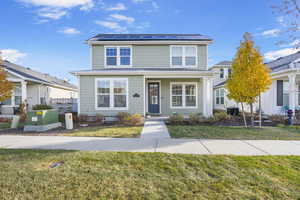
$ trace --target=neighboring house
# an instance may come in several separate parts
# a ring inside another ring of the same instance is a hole
[[[216,110],[225,110],[229,107],[238,107],[238,105],[235,101],[231,100],[227,97],[227,93],[228,93],[225,88],[225,85],[227,80],[231,73],[231,68],[232,62],[230,61],[222,61],[218,63],[211,67],[211,71],[215,74],[214,79],[214,85],[213,89],[214,93],[213,108]]]
[[[77,98],[77,87],[64,80],[59,79],[55,77],[35,71],[29,68],[27,68],[14,64],[8,61],[2,61],[0,67],[7,72],[8,80],[14,83],[14,88],[13,93],[11,98],[1,103],[1,114],[13,114],[15,109],[22,103],[26,102],[29,110],[36,104],[49,104],[52,98]]]
[[[213,108],[216,110],[225,110],[228,108],[239,108],[241,111],[241,104],[233,100],[228,98],[228,92],[225,87],[226,82],[230,76],[231,74],[232,61],[221,61],[209,69],[215,74],[214,79],[214,99],[214,104]],[[244,108],[246,112],[250,112],[250,106],[246,104],[244,104]],[[256,102],[254,105],[254,111],[256,111],[258,107]]]
[[[189,114],[190,113],[200,113],[206,116],[211,116],[213,108],[213,73],[208,70],[207,61],[208,54],[207,47],[213,40],[200,34],[99,34],[86,41],[90,47],[91,59],[91,69],[73,72],[72,73],[78,77],[79,83],[79,104],[78,112],[81,114],[93,114],[100,113],[105,116],[114,116],[119,112],[139,113],[143,115],[150,114],[154,114],[169,115],[173,113]]]
[[[272,84],[269,90],[262,95],[262,110],[267,114],[284,114],[288,108],[294,110],[294,111],[299,110],[300,100],[299,92],[300,90],[300,50],[297,53],[282,57],[275,60],[266,64],[268,65],[271,70]]]

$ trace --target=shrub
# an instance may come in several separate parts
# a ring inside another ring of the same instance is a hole
[[[184,116],[180,114],[172,114],[169,118],[168,122],[173,125],[179,125],[184,123]]]
[[[36,104],[38,105],[34,105],[32,109],[33,110],[48,110],[52,109],[52,106],[43,104]]]
[[[23,122],[25,122],[27,117],[26,109],[26,105],[23,103],[22,102],[19,106],[18,113],[20,117],[20,121]]]
[[[123,124],[125,123],[125,119],[129,117],[130,117],[130,113],[124,112],[120,112],[117,114],[117,118],[120,123]]]
[[[189,123],[194,125],[199,123],[203,121],[203,117],[199,114],[195,113],[191,113],[190,115],[189,113]]]
[[[83,123],[81,122],[87,122],[88,120],[88,115],[82,114],[81,113],[78,117],[79,122]]]
[[[273,114],[275,115],[271,115],[269,116],[269,120],[270,120],[275,123],[283,124],[287,123],[286,122],[284,115],[279,115]]]
[[[142,125],[144,121],[144,119],[141,114],[134,114],[130,115],[130,114],[124,118],[123,121],[124,124],[127,125],[133,126]]]
[[[220,122],[224,121],[231,120],[231,116],[229,115],[225,112],[217,112],[219,113],[215,113],[213,117],[216,122]]]
[[[96,122],[99,123],[103,123],[104,121],[104,116],[100,114],[96,114]]]

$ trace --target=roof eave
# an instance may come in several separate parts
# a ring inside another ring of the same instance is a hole
[[[151,75],[155,76],[162,75],[162,72],[160,71],[123,71],[119,70],[121,71],[75,71],[70,73],[76,76],[93,75],[123,75],[121,76],[128,75],[136,75],[151,76]],[[212,76],[213,78],[214,73],[210,71],[168,71],[164,71],[163,76],[167,76],[169,75],[181,77],[180,76],[204,76]]]
[[[212,40],[132,40],[128,41],[124,40],[104,41],[96,41],[88,40],[84,42],[89,45],[96,45],[115,44],[202,44],[207,45],[212,43],[214,41]]]

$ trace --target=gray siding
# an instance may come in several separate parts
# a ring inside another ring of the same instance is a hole
[[[132,66],[135,67],[170,67],[170,45],[132,45]],[[100,69],[104,68],[104,45],[93,45],[91,50],[92,62],[92,69]],[[207,69],[207,45],[198,45],[198,65],[199,69]]]
[[[203,111],[203,87],[201,79],[197,79],[151,79],[154,80],[160,80],[161,82],[161,114],[164,115],[170,115],[174,112],[182,114],[187,115],[191,113],[202,113]],[[171,102],[170,95],[170,83],[173,82],[197,82],[198,96],[198,107],[196,108],[172,109],[170,105],[170,100]],[[147,82],[151,82],[150,78]]]
[[[144,113],[144,77],[142,76],[87,76],[80,76],[80,114],[94,114],[99,113],[105,116],[113,116],[120,112],[138,113],[143,115]],[[128,88],[129,92],[128,95],[128,110],[95,110],[95,78],[128,78]],[[140,95],[140,97],[132,97],[136,93]]]

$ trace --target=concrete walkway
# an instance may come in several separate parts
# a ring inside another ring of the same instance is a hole
[[[4,135],[0,137],[0,148],[19,149],[62,149],[67,150],[108,151],[140,152],[160,152],[173,153],[196,154],[219,154],[242,155],[300,155],[300,141],[256,140],[211,140],[189,139],[150,138],[145,139],[141,138],[107,138],[85,137],[52,136],[22,136]]]
[[[144,139],[163,139],[168,138],[169,140],[170,136],[168,130],[165,124],[162,120],[146,120],[144,127],[141,134],[141,138]]]

